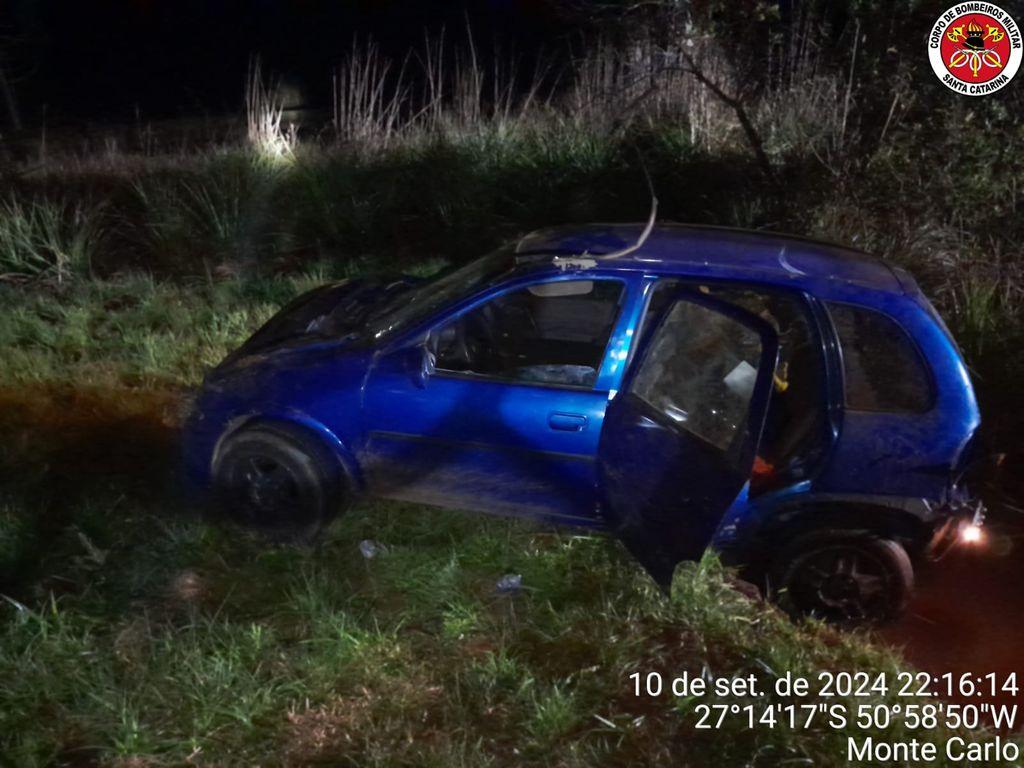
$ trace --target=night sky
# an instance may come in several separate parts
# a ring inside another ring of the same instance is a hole
[[[262,56],[265,68],[299,86],[310,107],[328,107],[331,72],[355,37],[373,36],[385,51],[400,59],[411,48],[422,47],[425,32],[446,29],[449,40],[464,37],[467,17],[482,48],[496,40],[503,50],[513,49],[528,60],[541,48],[566,48],[569,29],[551,1],[535,0],[8,0],[0,5],[0,31],[5,70],[16,86],[20,107],[27,121],[37,120],[45,103],[47,120],[131,119],[137,110],[147,118],[225,113],[239,109],[248,60],[256,53]]]

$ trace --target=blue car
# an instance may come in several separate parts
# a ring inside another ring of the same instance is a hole
[[[850,249],[788,236],[705,227],[637,224],[546,229],[434,279],[354,280],[325,285],[295,299],[207,376],[186,424],[185,446],[188,474],[238,520],[277,535],[312,537],[361,493],[485,513],[535,516],[547,521],[613,532],[666,590],[678,562],[699,558],[710,544],[790,610],[844,622],[877,621],[898,615],[913,587],[913,567],[964,538],[976,538],[983,514],[962,483],[981,419],[967,370],[949,331],[909,274]]]

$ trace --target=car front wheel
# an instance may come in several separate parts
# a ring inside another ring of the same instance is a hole
[[[344,500],[344,485],[338,461],[312,439],[295,430],[274,425],[259,425],[244,429],[228,438],[214,468],[214,486],[216,499],[223,510],[236,522],[278,538],[313,540],[341,508]]]
[[[896,541],[865,533],[836,531],[809,534],[790,543],[774,559],[768,578],[769,593],[781,607],[792,615],[806,615],[847,626],[878,624],[893,620],[902,613],[912,592],[914,580],[913,567],[905,549]]]

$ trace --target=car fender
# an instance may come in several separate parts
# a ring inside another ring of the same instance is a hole
[[[768,519],[784,522],[817,509],[831,509],[847,511],[853,509],[867,509],[885,510],[902,513],[924,524],[931,524],[939,516],[938,511],[942,504],[920,497],[874,494],[840,493],[826,493],[811,493],[785,499],[771,505],[762,514]]]
[[[365,487],[363,476],[359,465],[353,453],[337,435],[321,422],[298,410],[289,410],[243,414],[229,421],[216,443],[212,452],[210,464],[211,476],[215,471],[224,447],[229,439],[240,430],[259,424],[276,424],[299,429],[313,437],[330,448],[345,476],[354,491],[361,492]]]
[[[929,542],[935,522],[943,516],[943,505],[923,498],[887,495],[834,493],[780,493],[776,497],[755,500],[734,523],[735,527],[718,541],[721,549],[740,559],[752,563],[760,562],[782,542],[818,529],[841,530],[860,530],[900,540],[914,553]]]

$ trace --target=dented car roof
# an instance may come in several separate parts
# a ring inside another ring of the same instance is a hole
[[[655,270],[660,273],[706,274],[721,277],[754,278],[788,284],[817,283],[823,280],[842,282],[884,292],[904,293],[907,280],[875,258],[859,250],[795,236],[718,227],[672,224],[656,225],[642,246],[633,252],[601,265],[624,269]],[[543,229],[527,234],[517,244],[516,253],[520,260],[545,255],[596,257],[626,248],[637,241],[644,228],[644,224],[592,224]]]

